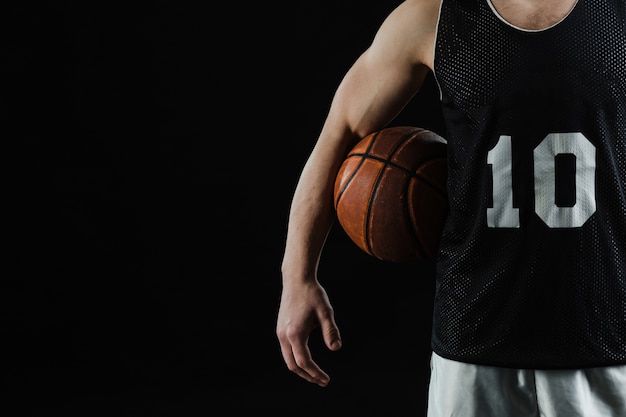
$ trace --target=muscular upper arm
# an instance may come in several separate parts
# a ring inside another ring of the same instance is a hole
[[[330,116],[342,119],[336,121],[360,137],[379,129],[388,124],[406,105],[419,89],[432,65],[434,40],[439,10],[440,0],[406,0],[395,9],[385,20],[377,32],[370,46],[357,60],[345,76],[338,89]]]

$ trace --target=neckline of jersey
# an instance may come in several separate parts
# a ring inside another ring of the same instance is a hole
[[[522,32],[534,33],[538,33],[547,31],[559,25],[563,22],[569,17],[579,4],[582,0],[576,0],[576,2],[564,16],[560,20],[549,26],[543,28],[537,29],[530,29],[517,26],[513,24],[503,17],[497,10],[493,4],[492,0],[486,0],[487,3],[495,16],[505,24],[514,29],[518,30]]]

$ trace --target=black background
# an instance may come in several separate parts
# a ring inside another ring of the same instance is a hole
[[[318,276],[328,290],[344,340],[341,352],[326,352],[317,333],[310,340],[315,357],[333,380],[324,390],[297,378],[283,364],[274,329],[280,294],[280,266],[289,203],[297,178],[319,132],[333,93],[346,70],[371,41],[378,26],[400,0],[365,5],[352,1],[295,2],[288,5],[236,4],[237,10],[200,2],[81,2],[24,3],[3,14],[6,25],[2,107],[6,152],[5,224],[9,258],[15,267],[5,269],[0,293],[4,354],[2,372],[5,407],[17,406],[11,416],[249,416],[260,410],[276,416],[422,416],[426,397],[433,270],[430,263],[388,264],[368,256],[355,247],[337,226],[331,231]],[[429,78],[422,92],[393,123],[424,127],[443,134],[434,80]]]

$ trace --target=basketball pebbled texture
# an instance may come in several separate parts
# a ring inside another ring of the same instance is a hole
[[[352,148],[339,169],[334,188],[334,204],[338,220],[344,230],[354,243],[368,254],[384,261],[397,262],[432,259],[436,254],[448,209],[446,186],[447,171],[446,140],[430,130],[409,126],[397,126],[382,129],[365,137]]]

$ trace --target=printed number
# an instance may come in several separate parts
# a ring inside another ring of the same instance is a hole
[[[535,212],[550,228],[573,228],[582,226],[596,210],[595,187],[596,152],[595,147],[582,133],[551,133],[533,150],[534,176]],[[513,206],[512,157],[511,137],[502,135],[498,142],[488,153],[487,162],[492,167],[493,187],[493,207],[487,208],[487,218],[488,226],[494,228],[520,228],[519,209]],[[572,154],[575,158],[575,172],[576,202],[570,207],[561,207],[556,204],[556,157],[560,154]]]

